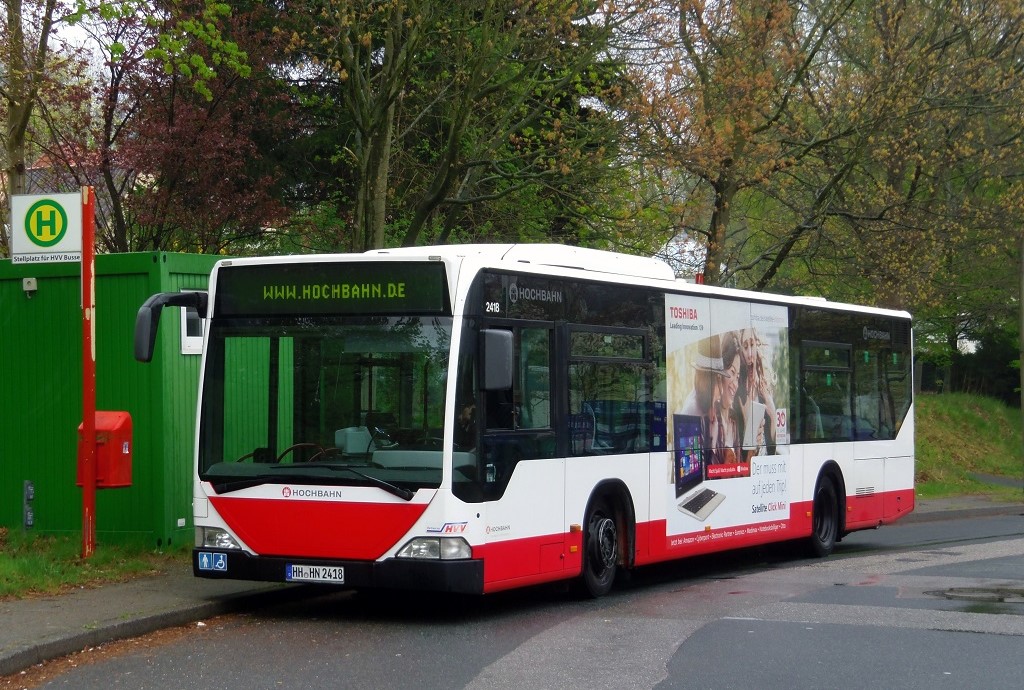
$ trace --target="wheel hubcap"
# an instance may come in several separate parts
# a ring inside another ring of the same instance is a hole
[[[592,522],[593,537],[592,542],[592,554],[595,564],[599,564],[602,569],[606,570],[615,566],[617,558],[617,541],[615,525],[612,519],[605,517],[599,517]]]

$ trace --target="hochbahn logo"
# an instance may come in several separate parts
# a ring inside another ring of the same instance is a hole
[[[344,498],[344,493],[340,490],[304,488],[292,488],[286,486],[282,488],[282,498]]]
[[[882,340],[887,341],[891,340],[891,336],[890,332],[865,326],[863,329],[863,338],[866,340]]]
[[[515,303],[521,300],[526,301],[560,303],[563,303],[563,293],[559,290],[548,290],[525,287],[521,287],[516,283],[512,283],[508,289],[509,302]]]

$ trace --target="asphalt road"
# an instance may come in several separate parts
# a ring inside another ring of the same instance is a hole
[[[148,644],[123,644],[116,653],[81,657],[42,686],[56,688],[454,688],[798,688],[887,686],[933,690],[964,687],[1019,688],[1024,666],[1024,516],[1006,516],[897,525],[848,537],[829,560],[804,560],[785,548],[757,549],[726,557],[703,558],[641,570],[629,585],[598,601],[582,600],[558,588],[541,588],[476,599],[333,592],[271,608],[209,620]]]

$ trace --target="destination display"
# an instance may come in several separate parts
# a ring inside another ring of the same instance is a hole
[[[436,262],[325,262],[319,263],[251,265],[222,267],[218,275],[215,311],[217,317],[240,316],[295,315],[450,314],[444,265]]]

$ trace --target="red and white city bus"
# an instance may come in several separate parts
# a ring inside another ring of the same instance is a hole
[[[138,312],[136,358],[150,360],[162,306],[190,306],[206,318],[194,472],[195,576],[483,593],[577,577],[594,597],[608,592],[618,572],[657,562],[783,540],[803,540],[814,554],[826,556],[845,533],[893,522],[914,508],[914,444],[911,321],[908,313],[687,284],[658,260],[565,246],[517,244],[407,248],[357,254],[220,260],[212,272],[208,293],[163,293],[152,296]]]

